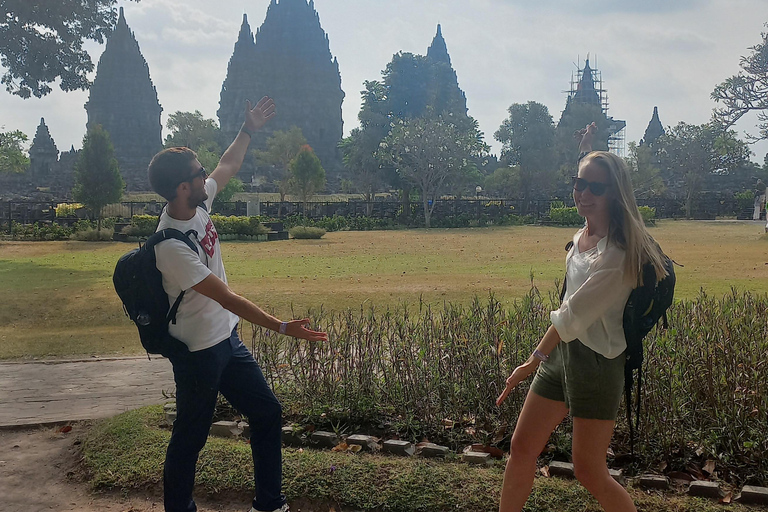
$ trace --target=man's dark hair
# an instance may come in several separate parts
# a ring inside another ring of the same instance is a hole
[[[169,201],[175,200],[176,195],[176,190],[179,184],[180,184],[189,178],[192,170],[190,163],[197,158],[197,153],[186,147],[175,147],[166,149],[156,154],[153,158],[148,167],[148,177],[151,188],[157,193]]]

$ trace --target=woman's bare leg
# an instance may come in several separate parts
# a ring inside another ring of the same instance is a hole
[[[568,412],[565,403],[548,399],[529,391],[515,428],[510,446],[510,457],[506,466],[499,510],[501,512],[517,512],[521,511],[531,491],[536,471],[536,462],[539,455],[544,449],[552,431],[559,425]]]
[[[631,498],[625,489],[610,476],[606,461],[606,455],[614,430],[615,422],[610,420],[602,420],[574,418],[573,435],[573,446],[572,450],[575,476],[597,500],[606,512],[637,512]]]

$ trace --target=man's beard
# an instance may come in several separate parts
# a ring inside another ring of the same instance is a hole
[[[200,193],[194,193],[189,196],[188,201],[188,207],[192,209],[200,205],[206,200],[208,199],[208,195],[204,189],[201,189]]]

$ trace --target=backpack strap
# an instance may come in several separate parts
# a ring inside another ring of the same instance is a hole
[[[194,233],[197,237],[197,232],[193,230],[184,233],[174,228],[166,228],[155,233],[147,240],[146,244],[149,250],[154,250],[155,245],[163,241],[170,239],[175,239],[183,242],[197,254],[199,255],[199,251],[197,245],[190,239],[189,234]],[[183,289],[169,311],[165,321],[176,324],[176,314],[186,291]]]
[[[562,287],[560,294],[560,303],[564,302],[564,298],[566,293],[567,271],[565,276],[564,277]],[[566,252],[569,252],[573,246],[574,245],[572,240],[566,244],[564,248]]]

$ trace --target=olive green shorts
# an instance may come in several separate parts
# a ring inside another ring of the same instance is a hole
[[[588,348],[577,339],[570,342],[562,342],[551,352],[548,362],[540,364],[531,386],[531,390],[538,395],[556,401],[564,402],[573,417],[588,419],[616,420],[624,388],[625,353],[613,359],[609,359]]]

